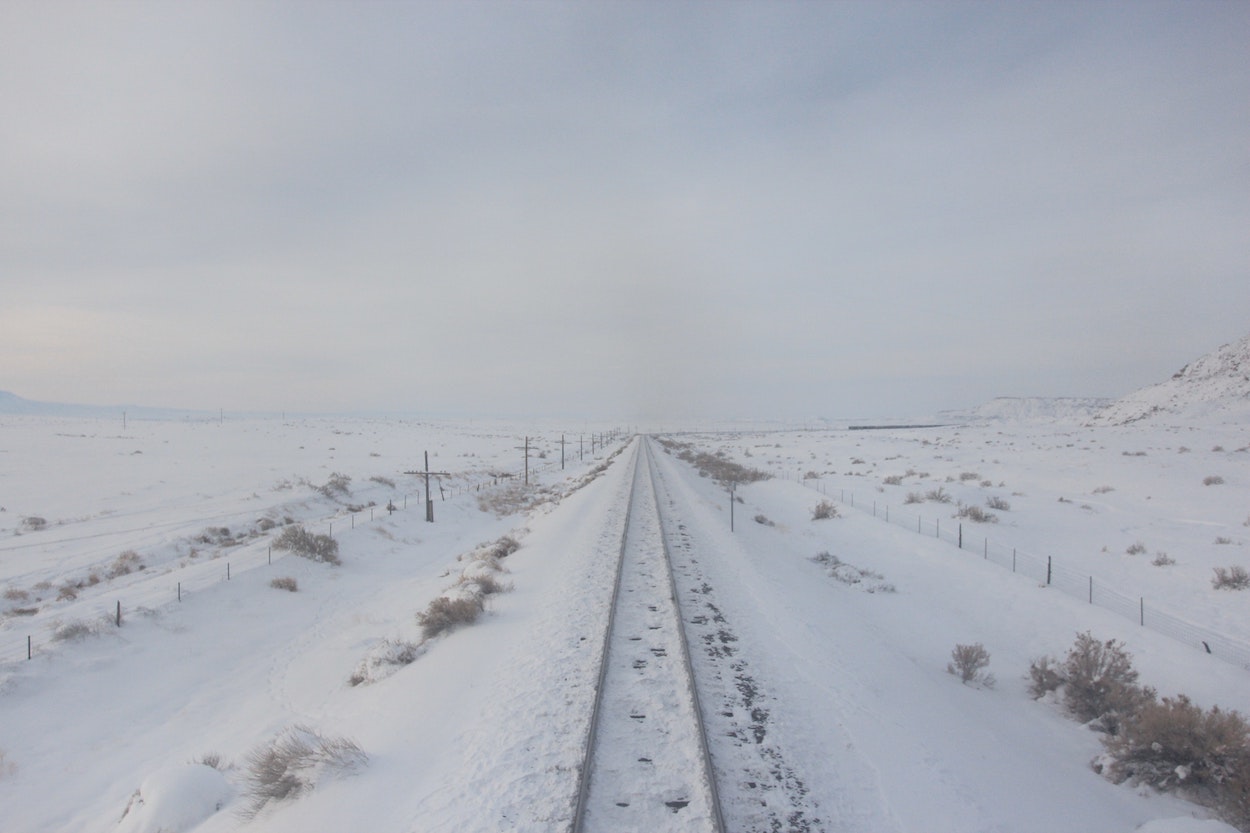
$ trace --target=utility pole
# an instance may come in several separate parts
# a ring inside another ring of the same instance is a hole
[[[430,487],[430,476],[450,476],[450,472],[431,472],[429,468],[429,455],[427,450],[424,455],[425,468],[424,466],[424,472],[418,471],[406,471],[405,474],[414,475],[424,475],[425,493],[426,517],[426,522],[434,522],[434,514],[432,497]]]
[[[524,481],[525,485],[528,485],[528,465],[530,445],[528,435],[525,438],[525,445],[520,447],[515,447],[515,448],[524,450]]]

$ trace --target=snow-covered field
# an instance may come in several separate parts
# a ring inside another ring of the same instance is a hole
[[[618,542],[635,445],[625,436],[591,453],[590,436],[610,425],[544,426],[352,418],[120,421],[0,415],[0,826],[7,831],[564,830],[611,579],[605,556]],[[1043,653],[1063,655],[1078,630],[1124,641],[1147,686],[1250,714],[1250,671],[924,535],[872,516],[864,501],[954,524],[957,502],[980,506],[998,497],[997,523],[964,525],[1009,548],[1060,558],[1118,589],[1250,644],[1250,591],[1213,590],[1212,568],[1250,563],[1250,425],[1204,418],[1086,427],[1075,421],[986,421],[942,428],[686,434],[677,439],[775,475],[739,488],[732,534],[726,492],[671,455],[658,455],[662,481],[683,525],[682,535],[769,720],[765,747],[801,792],[814,831],[1059,831],[1185,833],[1228,830],[1195,804],[1105,780],[1091,769],[1099,737],[1025,691],[1028,663]],[[421,642],[415,614],[456,584],[481,546],[510,533],[522,546],[503,561],[508,591],[492,596],[482,620],[424,643],[412,663],[350,679],[390,644]],[[315,789],[247,816],[249,754],[296,725],[357,744],[363,754],[314,778]],[[338,540],[342,565],[332,567],[269,548],[276,534],[291,521]],[[945,671],[953,645],[983,642],[999,684],[990,689],[964,685]],[[436,523],[426,523],[416,475],[426,450],[445,491],[435,490]],[[819,552],[880,576],[894,593],[836,580]],[[856,497],[834,520],[812,520],[820,494]],[[537,437],[529,490],[518,488],[525,436]],[[732,821],[752,818],[727,784]],[[904,503],[941,487],[954,501]],[[274,578],[294,578],[297,593],[271,587]]]

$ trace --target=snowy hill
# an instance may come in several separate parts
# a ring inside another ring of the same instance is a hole
[[[1214,417],[1222,419],[1236,419],[1250,416],[1250,334],[1236,342],[1225,345],[1185,366],[1166,381],[1141,389],[1114,402],[1094,417],[1092,423],[1106,425],[1125,425],[1161,414],[1195,417]]]
[[[105,416],[120,415],[124,408],[72,404],[50,403],[26,399],[10,392],[0,390],[0,414],[14,414],[71,417],[89,417],[96,418]]]
[[[123,414],[132,419],[161,420],[216,417],[215,412],[131,405],[97,405],[47,402],[27,399],[8,391],[0,390],[0,414],[92,419],[121,419]]]
[[[943,413],[943,417],[959,421],[980,421],[984,420],[1007,421],[1026,421],[1041,420],[1053,421],[1086,420],[1107,406],[1112,401],[1104,398],[1078,397],[998,397],[971,410]]]

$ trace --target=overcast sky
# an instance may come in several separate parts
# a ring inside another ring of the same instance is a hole
[[[1165,378],[1191,359],[1250,333],[1250,2],[1103,3],[661,2],[89,2],[7,0],[0,5],[0,388],[37,400],[237,410],[382,410],[426,413],[797,417],[925,414],[1006,395],[1118,396]]]

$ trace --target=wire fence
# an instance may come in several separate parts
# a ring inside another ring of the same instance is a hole
[[[984,559],[1093,605],[1112,611],[1145,627],[1250,671],[1250,645],[1172,614],[1144,597],[1128,595],[1085,571],[1075,569],[1049,556],[1041,556],[996,543],[981,535],[974,535],[958,520],[927,519],[873,499],[856,501],[855,493],[844,490],[827,491],[817,482],[799,480],[802,484],[846,505],[922,535],[939,538],[965,551],[978,553]]]
[[[260,568],[272,568],[276,578],[283,559],[299,556],[275,549],[269,536],[216,541],[214,552],[185,557],[178,566],[157,567],[168,580],[152,581],[150,570],[136,569],[111,578],[113,592],[78,601],[77,593],[89,594],[98,581],[63,585],[56,601],[71,604],[57,606],[34,600],[10,608],[0,634],[0,665],[29,661],[53,648],[58,643],[122,627],[128,620],[149,616],[160,609]],[[343,507],[299,523],[310,531],[335,537],[400,511],[424,511],[427,500],[441,502],[464,495],[484,493],[499,485],[534,481],[537,475],[566,468],[564,461],[547,459],[489,473],[432,474],[428,496],[419,486],[411,492],[392,495],[385,506]],[[620,432],[596,436],[596,444],[568,462],[588,464],[604,455],[624,437]],[[238,514],[196,518],[195,523],[223,522]],[[79,538],[30,544],[52,548]],[[182,522],[170,522],[169,526],[188,526]],[[133,531],[150,532],[151,525]]]

